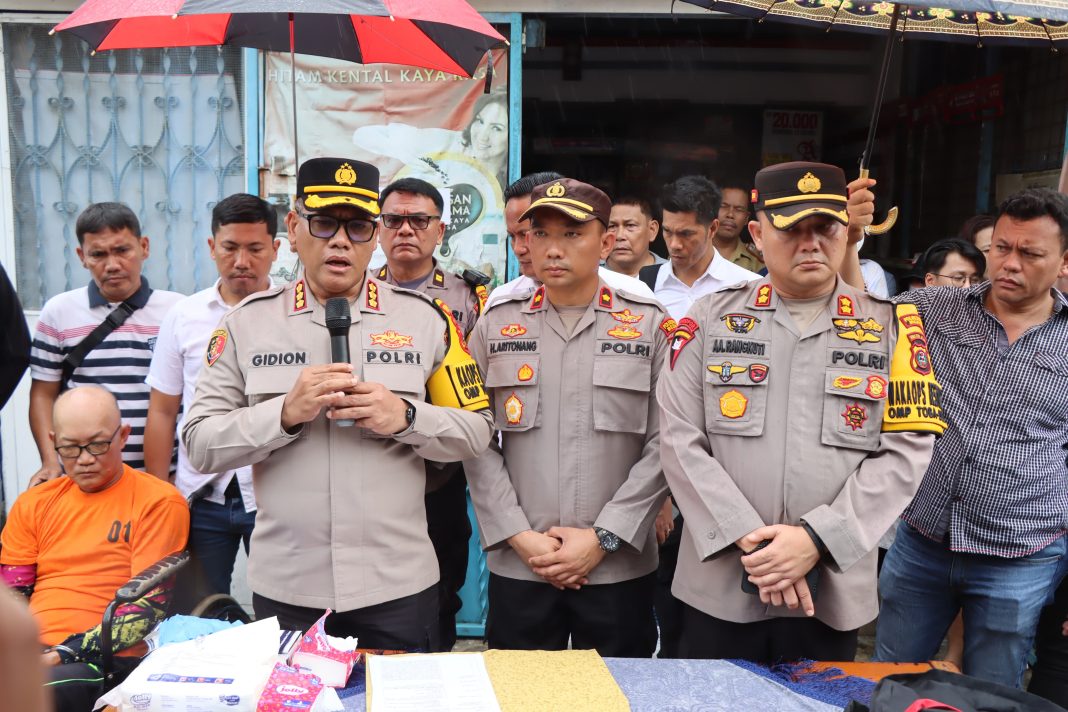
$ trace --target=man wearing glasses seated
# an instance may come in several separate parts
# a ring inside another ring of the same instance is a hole
[[[435,249],[441,244],[445,233],[443,220],[444,200],[438,189],[426,181],[416,178],[402,178],[391,183],[380,194],[382,228],[380,242],[387,261],[376,273],[377,279],[439,299],[447,305],[466,339],[485,304],[489,279],[485,274],[468,269],[460,276],[442,270],[434,256]],[[426,465],[427,481],[425,500],[429,532],[441,572],[439,587],[439,651],[450,651],[456,640],[455,618],[463,604],[458,594],[466,578],[471,527],[467,511],[466,481],[461,463],[436,463],[427,461]]]
[[[345,158],[314,158],[298,169],[296,201],[286,218],[287,230],[304,266],[300,280],[253,295],[227,313],[209,341],[203,367],[182,433],[192,467],[209,473],[251,464],[258,511],[250,547],[248,576],[257,618],[276,615],[284,629],[306,630],[329,608],[326,630],[330,635],[359,637],[361,647],[433,650],[438,646],[438,565],[427,528],[424,500],[427,481],[424,461],[453,462],[482,453],[492,436],[488,401],[479,371],[446,304],[378,280],[366,271],[377,238],[379,172],[373,165]],[[349,359],[334,354],[331,339],[348,344]]]
[[[115,396],[99,386],[80,386],[59,396],[53,410],[53,429],[49,435],[66,475],[27,490],[15,501],[7,524],[0,536],[0,573],[6,584],[27,597],[46,649],[42,660],[48,667],[57,710],[90,711],[100,691],[101,617],[119,587],[156,561],[185,548],[190,518],[185,500],[171,484],[123,464],[122,452],[132,426],[122,424]],[[142,640],[165,615],[171,586],[169,582],[117,610],[112,637],[116,671],[123,676],[133,668],[144,651]]]

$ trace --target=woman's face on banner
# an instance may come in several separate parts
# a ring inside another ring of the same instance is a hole
[[[503,104],[495,102],[485,105],[473,120],[470,131],[470,137],[471,149],[475,157],[486,163],[492,163],[500,160],[507,151],[508,145],[507,113]]]

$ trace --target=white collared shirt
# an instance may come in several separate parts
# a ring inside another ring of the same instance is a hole
[[[181,432],[185,415],[193,400],[196,382],[205,361],[207,345],[213,332],[231,308],[223,299],[219,291],[220,279],[214,285],[182,299],[169,312],[161,325],[146,382],[152,388],[166,394],[182,396],[183,412],[176,429]],[[175,484],[185,498],[210,481],[213,491],[204,499],[219,504],[225,503],[225,490],[232,476],[237,476],[245,509],[248,513],[256,510],[252,481],[252,468],[248,466],[226,472],[210,474],[200,473],[190,466],[184,444],[179,437],[178,457]]]
[[[700,297],[720,290],[743,281],[748,282],[760,279],[759,275],[729,261],[721,255],[713,247],[714,255],[705,272],[695,280],[692,286],[688,286],[675,276],[672,264],[668,262],[660,266],[655,283],[655,296],[665,308],[671,317],[678,320],[685,316],[694,302]]]
[[[610,270],[602,266],[598,270],[599,277],[610,287],[614,289],[620,289],[635,295],[651,298],[656,298],[653,293],[644,282],[636,278]],[[487,308],[504,297],[534,289],[539,283],[532,278],[523,275],[494,289],[489,296],[486,306]]]

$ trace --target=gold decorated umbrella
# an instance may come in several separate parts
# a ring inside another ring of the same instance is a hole
[[[1068,0],[1023,3],[988,0],[940,0],[935,4],[894,2],[856,3],[845,0],[683,0],[704,8],[756,19],[762,22],[769,19],[821,27],[829,31],[839,29],[888,35],[879,76],[867,139],[860,160],[860,178],[867,176],[895,40],[902,41],[908,38],[973,42],[980,46],[987,44],[1020,44],[1045,45],[1055,52],[1061,47],[1068,47]],[[882,234],[892,228],[897,216],[897,208],[893,207],[884,222],[866,229],[869,234]]]

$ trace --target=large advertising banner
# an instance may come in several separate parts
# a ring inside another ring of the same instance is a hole
[[[507,51],[494,51],[492,91],[486,94],[486,60],[470,79],[435,71],[387,64],[364,65],[297,54],[295,66],[299,159],[321,156],[336,156],[366,161],[380,168],[382,188],[397,178],[421,177],[438,188],[445,199],[445,237],[437,252],[440,265],[457,274],[470,267],[491,276],[494,286],[506,280],[507,239],[502,192],[507,183],[509,134],[507,88]],[[289,54],[267,53],[265,63],[264,130],[264,163],[268,167],[261,186],[268,195],[292,196],[295,189],[291,70]],[[371,266],[385,263],[378,250]]]

